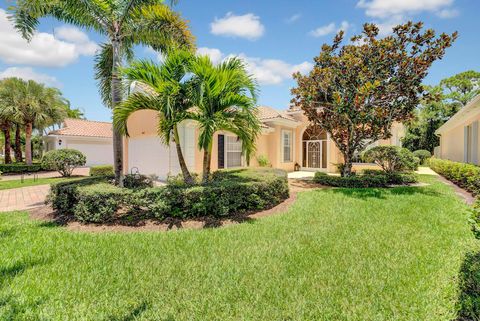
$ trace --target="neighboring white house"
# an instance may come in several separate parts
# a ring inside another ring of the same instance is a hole
[[[66,119],[60,129],[51,131],[48,135],[44,137],[45,146],[47,151],[66,148],[80,150],[87,158],[86,166],[113,164],[113,153],[112,124],[107,122],[91,121],[79,119]]]

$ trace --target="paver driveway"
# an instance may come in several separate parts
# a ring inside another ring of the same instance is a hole
[[[0,190],[0,212],[19,210],[25,210],[37,207],[43,205],[50,188],[50,185],[41,185],[25,187],[13,189],[4,190]]]

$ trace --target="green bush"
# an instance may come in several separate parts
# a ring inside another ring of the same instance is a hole
[[[41,164],[37,163],[37,164],[28,165],[23,163],[14,163],[12,164],[0,164],[0,172],[5,173],[12,174],[27,173],[38,172],[42,170],[43,169],[49,169],[47,168],[43,168]]]
[[[144,175],[136,174],[129,174],[124,177],[124,186],[125,188],[134,189],[139,189],[153,187],[153,180],[148,177]]]
[[[97,165],[99,166],[94,166],[90,167],[90,176],[113,176],[114,174],[114,169],[112,165]]]
[[[267,156],[263,155],[261,155],[257,157],[257,161],[260,167],[270,167],[271,165],[269,160]]]
[[[50,190],[49,194],[47,198],[47,203],[51,204],[53,209],[57,211],[60,215],[73,215],[74,208],[78,201],[78,188],[108,181],[108,177],[100,176],[98,177],[89,177],[72,181],[60,182],[52,184]]]
[[[55,184],[52,188],[49,199],[55,209],[60,213],[71,216],[81,221],[98,223],[108,222],[125,214],[133,213],[140,214],[142,218],[153,218],[162,219],[167,217],[186,218],[211,216],[216,217],[221,217],[238,213],[261,210],[278,204],[289,196],[288,183],[286,172],[272,169],[243,170],[222,171],[213,173],[211,182],[205,185],[186,186],[174,184],[163,187],[138,189],[120,188],[107,184],[107,177],[92,177],[74,182],[67,182]]]
[[[428,159],[432,157],[432,154],[427,150],[417,150],[413,152],[413,155],[419,159],[420,160],[420,164],[425,164]]]
[[[84,166],[86,162],[86,158],[84,154],[77,150],[71,149],[60,149],[56,150],[53,150],[46,153],[43,158],[42,163],[43,166],[59,172],[62,176],[67,177],[71,176],[74,169],[80,166]]]
[[[114,220],[119,210],[126,205],[128,197],[131,193],[130,189],[119,188],[111,184],[105,183],[100,183],[94,185],[86,186],[78,188],[76,198],[77,202],[73,210],[75,218],[80,221],[86,223],[106,223]]]
[[[430,168],[447,179],[453,182],[463,188],[476,195],[480,195],[480,167],[475,165],[463,163],[455,162],[447,160],[442,160],[433,158],[429,160]]]
[[[378,170],[364,170],[362,175],[357,175],[345,177],[336,176],[332,176],[322,172],[315,173],[314,182],[322,185],[335,187],[356,188],[383,187],[386,187],[390,185],[405,185],[417,182],[418,181],[415,175],[411,173],[388,173]]]
[[[408,171],[412,171],[417,169],[419,164],[419,159],[414,156],[408,149],[396,146],[377,146],[367,150],[363,153],[362,158],[367,162],[375,163],[383,169],[386,173],[390,173]]]

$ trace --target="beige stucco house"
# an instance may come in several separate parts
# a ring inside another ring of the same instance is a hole
[[[341,163],[342,157],[337,148],[327,133],[313,129],[301,110],[293,110],[279,111],[270,107],[260,106],[258,110],[258,116],[262,124],[262,132],[256,143],[256,154],[251,160],[250,166],[258,166],[257,158],[263,156],[267,158],[272,167],[293,171],[297,163],[304,170],[331,172],[336,172],[336,164]],[[177,156],[174,144],[167,146],[161,143],[157,134],[158,117],[156,111],[142,110],[134,113],[128,120],[129,137],[125,137],[124,146],[125,168],[127,172],[138,172],[149,175],[154,174],[161,178],[165,178],[169,175],[174,175],[180,172]],[[243,156],[241,143],[234,134],[226,132],[219,132],[214,135],[212,162],[211,166],[212,170],[227,168],[235,168],[247,166]],[[198,148],[199,127],[192,121],[184,121],[179,127],[181,144],[188,167],[192,172],[201,173],[202,169],[203,153]],[[391,139],[374,143],[378,145],[400,145],[405,132],[404,126],[400,124],[395,124],[392,129],[392,135]],[[359,164],[353,166],[358,170],[362,168],[372,167],[372,164]]]
[[[440,146],[435,149],[435,157],[460,162],[462,162],[480,165],[480,146],[479,133],[480,111],[480,94],[460,110],[448,121],[435,132],[440,138]]]

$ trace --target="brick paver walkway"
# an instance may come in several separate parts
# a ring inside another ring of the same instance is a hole
[[[36,186],[32,186],[13,189],[4,190],[0,190],[0,212],[12,211],[17,210],[25,210],[33,208],[44,205],[44,202],[50,188],[50,185],[40,185]]]

